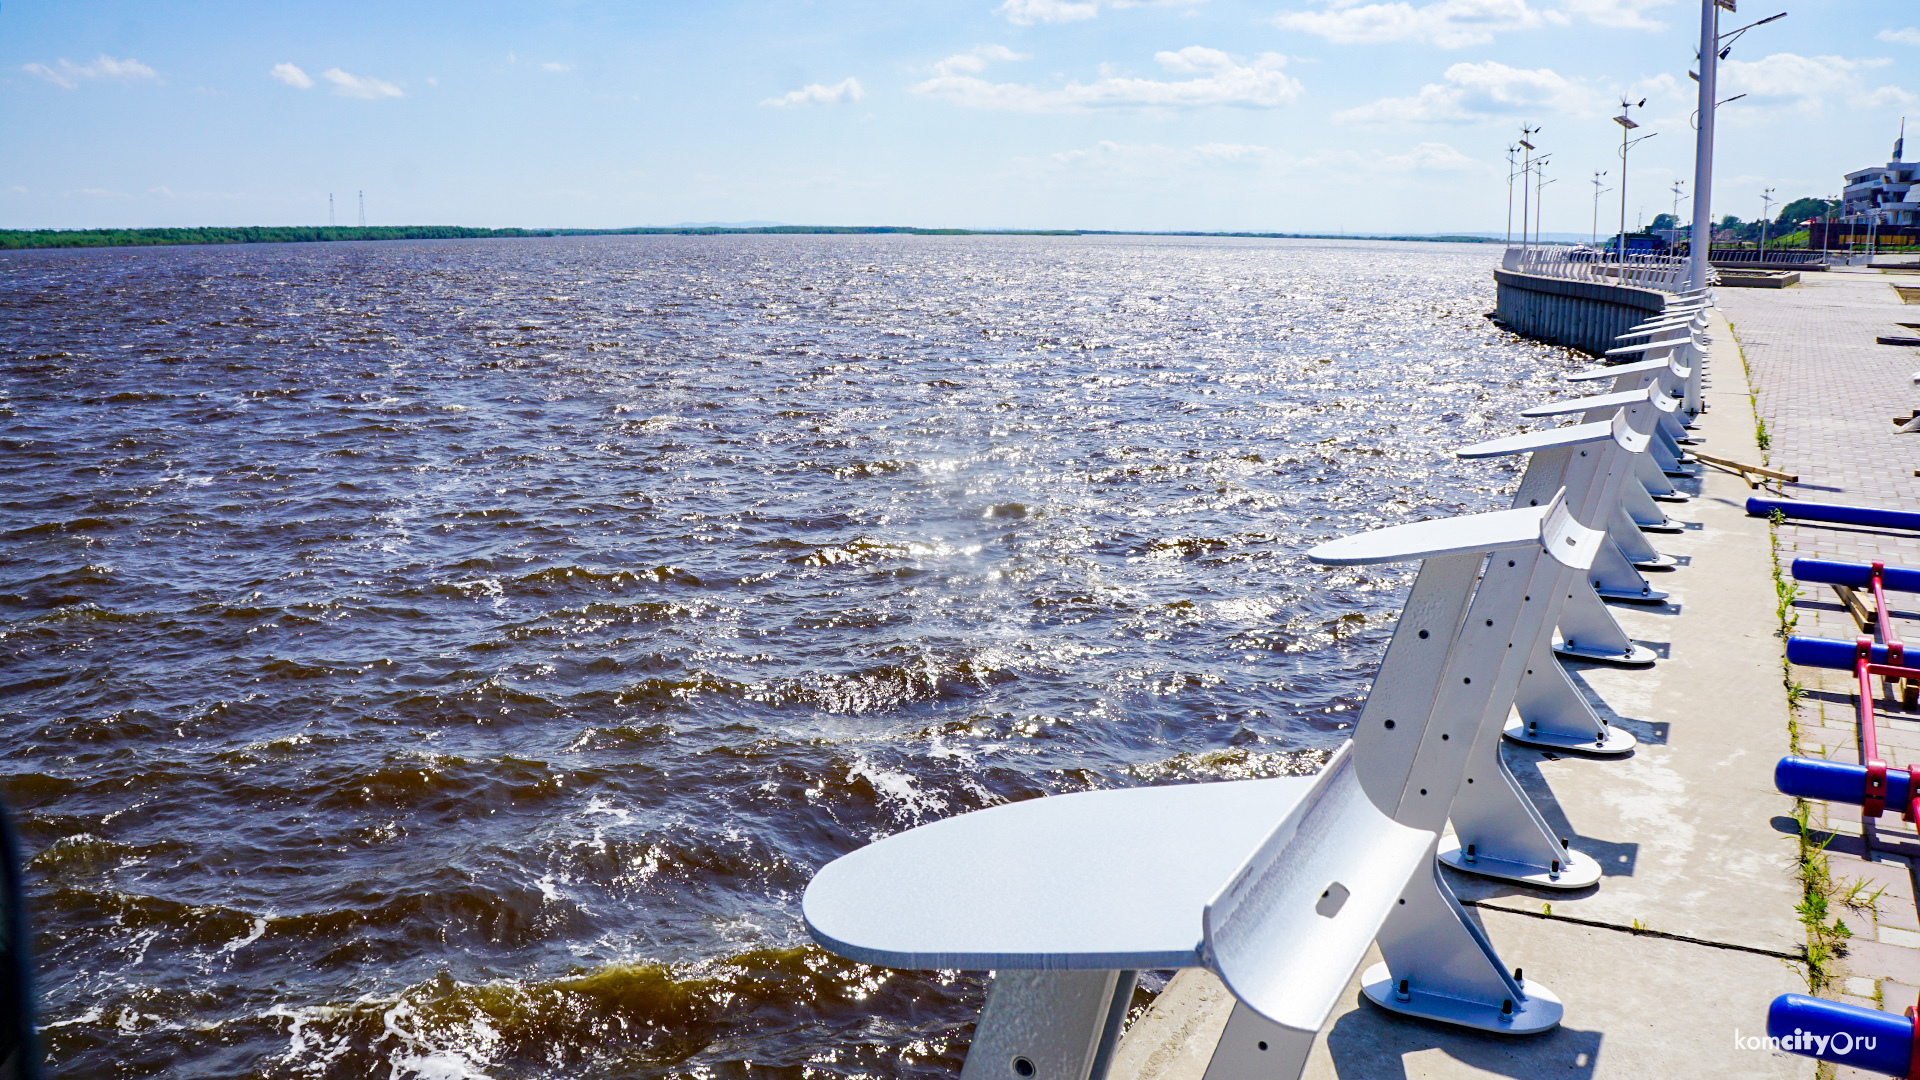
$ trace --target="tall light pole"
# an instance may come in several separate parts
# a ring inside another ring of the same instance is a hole
[[[1694,189],[1693,223],[1690,240],[1689,285],[1696,289],[1704,287],[1708,279],[1712,233],[1710,198],[1712,171],[1718,42],[1717,19],[1720,0],[1702,0],[1701,32],[1698,53],[1700,69],[1696,77],[1698,81],[1698,111]],[[1728,7],[1732,8],[1733,0],[1725,0]]]
[[[1674,196],[1672,218],[1671,232],[1669,248],[1673,247],[1679,234],[1679,220],[1677,215],[1678,203],[1684,196],[1684,183],[1676,178],[1670,189]]]
[[[1542,172],[1537,170],[1536,175],[1535,208],[1535,241],[1537,245],[1543,243],[1542,239],[1543,195],[1544,187],[1556,182],[1558,178],[1551,180],[1540,179]]]
[[[1517,145],[1507,147],[1509,163],[1506,245],[1511,247],[1513,213],[1512,200],[1514,181],[1517,174],[1514,168],[1515,162],[1514,156],[1519,149]]]
[[[1731,12],[1736,10],[1736,0],[1702,0],[1701,30],[1698,51],[1698,113],[1694,191],[1694,238],[1706,237],[1706,242],[1691,244],[1690,284],[1697,289],[1706,285],[1710,266],[1712,161],[1714,148],[1715,111],[1719,103],[1716,99],[1717,63],[1730,49],[1734,40],[1749,29],[1785,17],[1783,12],[1724,35],[1718,32],[1718,11],[1723,8]]]
[[[1533,243],[1537,245],[1541,244],[1540,225],[1540,199],[1541,191],[1545,184],[1553,181],[1544,181],[1544,166],[1550,159],[1550,155],[1543,155],[1533,161],[1533,177],[1534,184],[1533,201],[1533,212],[1534,216]]]
[[[1636,106],[1623,99],[1621,103],[1622,113],[1613,119],[1622,127],[1622,144],[1620,152],[1622,163],[1622,174],[1620,192],[1620,222],[1618,262],[1624,267],[1627,244],[1626,238],[1627,186],[1627,155],[1631,146],[1658,133],[1653,133],[1629,139],[1631,132],[1639,126],[1628,114],[1630,107],[1643,107],[1645,103],[1644,97]]]
[[[1594,195],[1593,212],[1592,237],[1589,245],[1597,248],[1597,215],[1600,196],[1611,189],[1602,187],[1602,178],[1605,174],[1606,170],[1596,170],[1592,182],[1595,189]]]
[[[1539,131],[1538,127],[1529,128],[1523,125],[1519,146],[1525,149],[1521,186],[1523,204],[1521,217],[1523,248],[1526,247],[1526,224],[1529,216],[1528,181],[1533,165],[1532,153],[1535,148],[1528,138]]]
[[[1759,262],[1764,265],[1768,227],[1770,220],[1770,205],[1773,200],[1773,194],[1776,189],[1771,187],[1763,190],[1763,211],[1759,247]]]

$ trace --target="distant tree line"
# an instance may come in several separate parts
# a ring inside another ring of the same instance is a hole
[[[1808,197],[1794,200],[1784,205],[1774,220],[1765,222],[1765,238],[1769,247],[1805,247],[1809,239],[1806,222],[1812,219],[1824,219],[1830,211],[1838,221],[1840,201]],[[1714,226],[1714,242],[1719,243],[1755,244],[1762,238],[1762,220],[1744,221],[1734,215],[1725,215]],[[1678,219],[1672,213],[1659,213],[1645,231],[1652,233],[1686,227],[1691,221]]]
[[[1840,202],[1807,196],[1787,203],[1773,220],[1764,224],[1768,247],[1804,247],[1808,241],[1807,221],[1811,219],[1825,219],[1830,212],[1839,220]],[[1715,227],[1716,240],[1725,239],[1746,243],[1757,243],[1762,237],[1762,220],[1743,221],[1735,215],[1725,215]]]
[[[875,226],[775,226],[740,228],[708,227],[638,227],[614,229],[495,229],[441,226],[341,227],[297,226],[257,227],[226,227],[57,230],[0,230],[0,250],[9,249],[241,244],[617,235],[817,234],[998,235],[1158,235],[1317,239],[1370,239],[1412,241],[1491,242],[1487,237],[1463,235],[1427,236],[1348,236],[1255,232],[1188,232],[1128,233],[1100,230],[978,230]]]

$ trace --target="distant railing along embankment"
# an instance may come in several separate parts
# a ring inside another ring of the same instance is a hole
[[[1763,253],[1756,249],[1714,247],[1710,253],[1711,264],[1715,266],[1796,269],[1825,269],[1830,257],[1826,251],[1769,249]]]
[[[1495,318],[1501,325],[1535,340],[1572,347],[1599,357],[1621,333],[1664,309],[1671,296],[1687,287],[1687,263],[1670,256],[1628,254],[1623,264],[1618,258],[1572,257],[1569,248],[1509,248],[1496,275],[1498,301]]]

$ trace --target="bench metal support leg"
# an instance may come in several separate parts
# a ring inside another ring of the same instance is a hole
[[[1630,732],[1614,728],[1597,713],[1555,658],[1547,642],[1535,643],[1513,704],[1517,715],[1506,722],[1504,736],[1518,743],[1590,754],[1611,755],[1629,753],[1638,742]]]
[[[1597,861],[1568,847],[1566,839],[1558,838],[1510,771],[1501,755],[1502,732],[1497,729],[1483,731],[1473,747],[1463,781],[1457,790],[1449,814],[1456,834],[1439,842],[1438,859],[1453,869],[1545,889],[1580,889],[1597,883],[1602,873]]]
[[[1649,441],[1647,453],[1664,473],[1671,477],[1692,477],[1697,475],[1697,469],[1690,469],[1684,464],[1680,455],[1676,453],[1677,447],[1670,448],[1657,436]]]
[[[1301,1075],[1316,1038],[1316,1032],[1304,1032],[1274,1023],[1237,1002],[1201,1080],[1294,1080]]]
[[[1671,569],[1677,565],[1677,560],[1656,550],[1642,531],[1629,516],[1624,508],[1616,507],[1609,519],[1607,526],[1609,538],[1628,561],[1638,569]]]
[[[1442,878],[1437,863],[1432,874],[1416,873],[1376,940],[1386,960],[1367,969],[1362,977],[1364,995],[1383,1009],[1500,1034],[1531,1034],[1558,1026],[1565,1008],[1545,986],[1512,977],[1485,936],[1469,919]]]
[[[1632,641],[1619,626],[1611,613],[1584,580],[1576,580],[1568,587],[1559,616],[1560,641],[1553,650],[1563,656],[1632,667],[1652,666],[1656,658],[1650,650]]]
[[[1664,472],[1651,459],[1641,455],[1635,464],[1635,475],[1641,482],[1649,496],[1656,499],[1672,499],[1678,501],[1686,501],[1691,498],[1678,492]]]
[[[1621,502],[1628,516],[1639,529],[1655,532],[1680,532],[1683,526],[1673,520],[1658,506],[1649,492],[1654,489],[1644,480],[1636,475],[1638,482],[1622,484]],[[1644,466],[1657,472],[1658,468],[1645,453],[1635,456],[1636,473]]]
[[[961,1073],[961,1080],[1102,1080],[1117,1044],[1138,973],[1134,971],[1035,971],[996,971]]]
[[[1603,599],[1635,603],[1660,603],[1669,596],[1667,592],[1654,589],[1620,550],[1610,539],[1601,544],[1587,576],[1594,589]]]

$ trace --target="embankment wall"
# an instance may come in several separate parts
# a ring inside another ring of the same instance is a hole
[[[1615,337],[1664,309],[1670,295],[1653,289],[1541,277],[1496,268],[1497,297],[1496,322],[1532,339],[1573,348],[1599,357],[1615,344]]]

